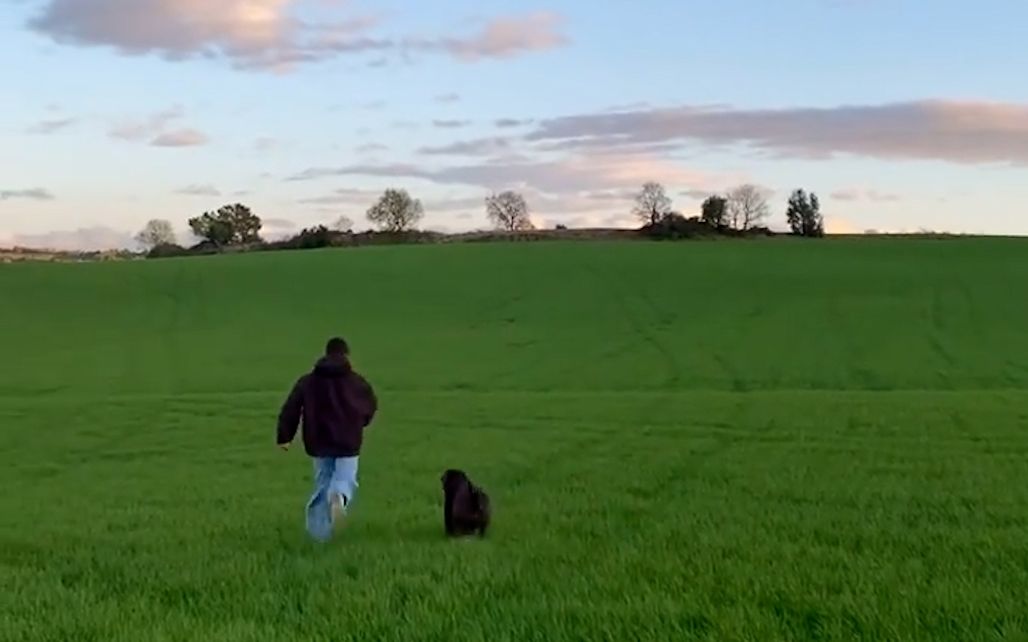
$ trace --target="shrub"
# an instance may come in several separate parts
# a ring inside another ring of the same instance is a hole
[[[651,238],[658,239],[674,240],[715,235],[718,231],[696,217],[687,218],[678,213],[671,213],[655,223],[645,225],[642,229],[643,234]]]
[[[190,254],[190,250],[173,243],[161,243],[150,249],[146,256],[149,259],[171,258],[176,257],[186,256]]]

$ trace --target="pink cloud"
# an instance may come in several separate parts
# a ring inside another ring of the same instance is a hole
[[[433,170],[418,165],[396,164],[372,164],[311,168],[291,177],[292,182],[340,176],[368,176],[424,179],[438,184],[475,186],[493,190],[529,187],[543,193],[562,194],[621,188],[636,188],[648,181],[656,181],[671,185],[702,187],[721,182],[723,178],[686,168],[668,160],[631,154],[598,153],[551,160],[513,159],[487,160],[480,163],[445,167]]]
[[[208,136],[202,132],[192,129],[181,129],[164,133],[158,136],[151,141],[150,145],[157,147],[185,147],[200,146],[209,142]]]
[[[461,59],[474,61],[483,58],[505,58],[529,52],[550,50],[566,45],[569,39],[561,33],[563,19],[556,14],[549,12],[539,12],[524,16],[508,17],[496,19],[486,25],[482,32],[476,36],[464,39],[452,39],[443,41],[445,48]]]
[[[149,145],[157,147],[179,147],[196,146],[205,144],[210,141],[207,135],[193,128],[179,126],[172,130],[172,126],[183,117],[184,111],[181,107],[175,106],[144,118],[124,121],[111,128],[108,134],[113,138],[135,142],[148,141]]]
[[[126,120],[114,126],[109,133],[110,137],[131,141],[137,141],[151,138],[159,134],[172,122],[182,117],[184,113],[181,107],[176,106],[142,119]]]
[[[558,47],[567,40],[558,32],[559,18],[547,13],[501,18],[488,23],[480,33],[464,37],[436,37],[414,36],[396,39],[371,35],[381,21],[375,16],[335,17],[314,23],[300,19],[298,9],[311,0],[62,0],[47,0],[41,13],[30,22],[30,27],[60,43],[81,46],[108,46],[130,55],[156,54],[170,60],[218,57],[229,61],[237,68],[287,72],[299,65],[340,56],[375,52],[408,55],[413,52],[444,52],[464,61],[506,57]],[[321,2],[321,10],[337,13],[346,2]]]

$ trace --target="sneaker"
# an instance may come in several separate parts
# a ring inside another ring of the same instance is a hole
[[[341,526],[346,514],[346,500],[341,494],[333,494],[330,499],[331,515],[331,520],[334,528]]]

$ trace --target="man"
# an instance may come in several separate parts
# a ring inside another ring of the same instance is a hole
[[[321,541],[329,540],[336,524],[340,523],[354,500],[358,486],[357,471],[364,430],[372,422],[377,410],[377,398],[371,385],[351,367],[348,344],[341,337],[328,340],[324,356],[318,360],[311,372],[299,378],[283,405],[278,419],[277,444],[287,451],[302,419],[303,428],[302,435],[306,452],[314,461],[314,491],[306,507],[306,527],[311,536]]]

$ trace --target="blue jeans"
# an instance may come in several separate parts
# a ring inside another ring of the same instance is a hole
[[[320,541],[327,541],[331,537],[333,528],[331,506],[331,501],[338,495],[344,510],[348,509],[354,500],[358,486],[357,474],[359,457],[348,458],[314,458],[314,490],[306,508],[306,525],[308,533],[314,538]]]

